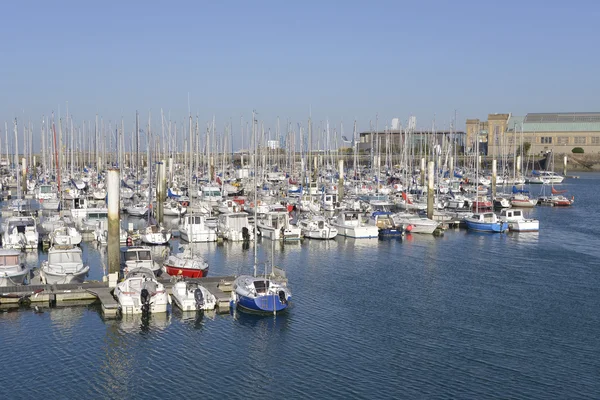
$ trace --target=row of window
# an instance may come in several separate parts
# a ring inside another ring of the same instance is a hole
[[[568,136],[558,136],[556,139],[556,144],[561,145],[566,145],[570,143],[577,145],[583,145],[588,144],[587,137],[583,136],[575,137],[574,136],[572,142]],[[540,143],[545,144],[553,144],[553,137],[540,137]],[[600,136],[593,136],[589,142],[589,144],[594,145],[600,145]]]

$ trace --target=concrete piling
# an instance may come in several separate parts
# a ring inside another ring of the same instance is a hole
[[[563,176],[565,176],[566,178],[567,172],[567,155],[564,155],[563,162]]]
[[[521,157],[519,154],[516,159],[516,171],[518,175],[521,171]]]
[[[434,162],[429,160],[427,167],[427,187],[428,185],[427,194],[427,217],[432,220],[433,216],[434,194]]]
[[[26,158],[23,157],[21,160],[21,169],[22,167],[21,176],[22,176],[21,183],[22,194],[25,195],[25,194],[27,190],[27,167]]]
[[[120,268],[120,205],[120,176],[119,169],[110,168],[108,172],[107,181],[108,213],[108,262],[109,282],[116,281],[110,277],[119,274]]]

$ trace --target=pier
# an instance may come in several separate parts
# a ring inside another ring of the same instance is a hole
[[[0,308],[13,308],[21,305],[36,304],[50,307],[100,303],[104,318],[116,318],[119,314],[119,303],[112,293],[113,289],[106,282],[90,281],[79,284],[63,284],[51,285],[35,284],[15,286],[0,287]],[[201,284],[217,299],[217,312],[224,313],[229,312],[232,285],[236,276],[223,276],[221,277],[207,277],[196,279],[187,279],[186,281]],[[158,279],[169,293],[176,280],[172,278],[160,278]]]

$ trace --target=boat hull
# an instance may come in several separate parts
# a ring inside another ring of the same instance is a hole
[[[289,297],[285,303],[282,303],[278,295],[274,294],[267,295],[254,297],[239,295],[237,303],[238,307],[252,312],[263,313],[283,312],[288,306],[290,299]]]
[[[468,229],[473,231],[484,232],[500,233],[504,232],[508,230],[508,224],[505,222],[500,222],[486,223],[476,222],[465,220],[465,223]]]
[[[85,266],[82,270],[74,273],[59,273],[51,271],[46,268],[42,267],[40,270],[40,274],[42,281],[49,285],[58,284],[83,283],[85,278],[89,271],[89,266]]]
[[[28,267],[20,271],[14,271],[8,272],[0,271],[0,287],[3,287],[17,285],[21,285],[24,283],[25,279],[29,272]]]
[[[167,273],[171,276],[181,276],[189,278],[202,278],[208,276],[208,268],[204,269],[190,268],[183,268],[165,264],[165,268]]]

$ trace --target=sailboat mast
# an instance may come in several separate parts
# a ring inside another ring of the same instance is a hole
[[[257,221],[257,211],[258,203],[257,192],[258,194],[257,185],[257,142],[255,124],[256,126],[255,110],[253,110],[252,128],[252,132],[254,143],[254,158],[253,156],[254,163],[253,167],[254,169],[254,271],[254,275],[256,278],[257,270]]]
[[[53,137],[54,148],[55,162],[55,166],[57,173],[58,194],[61,195],[61,181],[59,163],[57,147],[57,142],[56,131],[54,121],[54,116],[52,117],[53,123],[52,121]]]

